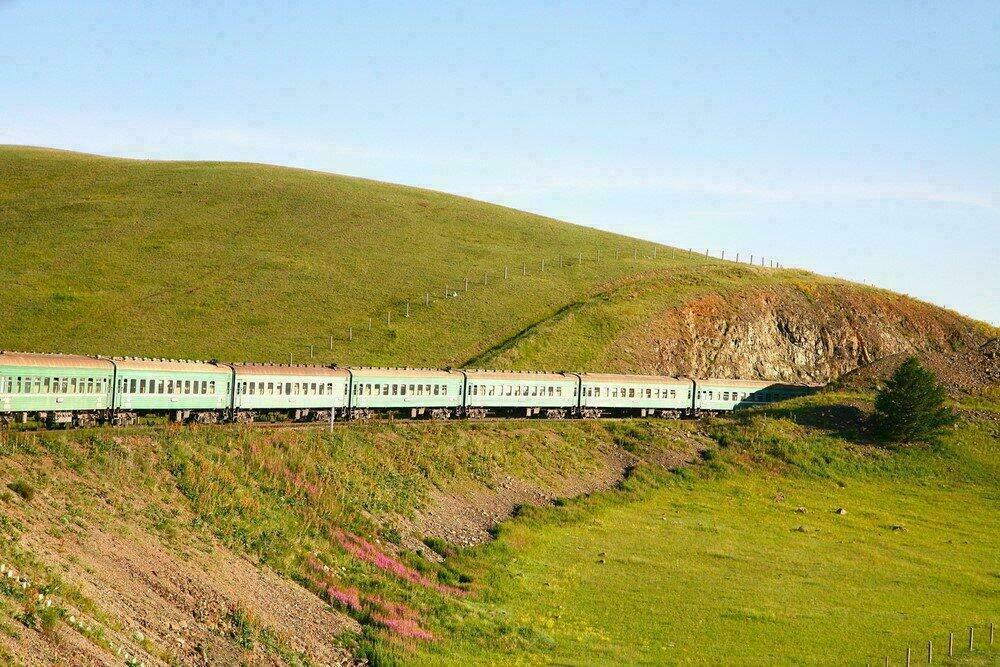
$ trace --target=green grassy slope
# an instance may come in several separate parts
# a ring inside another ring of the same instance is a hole
[[[1000,516],[997,509],[1000,472],[995,453],[1000,432],[995,424],[966,422],[934,451],[920,448],[892,453],[851,442],[835,432],[803,428],[787,418],[838,403],[843,397],[823,396],[799,401],[800,408],[734,423],[727,420],[709,427],[722,446],[706,455],[709,464],[694,472],[653,484],[635,482],[628,502],[619,494],[592,498],[563,507],[535,511],[505,526],[498,541],[454,560],[456,566],[484,583],[472,607],[491,621],[458,623],[445,643],[424,646],[422,662],[452,664],[551,662],[559,664],[865,664],[881,664],[882,655],[901,665],[907,645],[920,657],[931,639],[941,660],[948,632],[954,632],[960,647],[971,624],[979,628],[979,655],[962,655],[963,664],[994,664],[1000,653],[985,650],[985,629],[1000,617]]]
[[[0,343],[4,348],[91,353],[264,360],[308,360],[309,345],[316,346],[315,362],[457,364],[473,359],[559,310],[615,290],[623,279],[686,288],[668,296],[688,293],[693,282],[709,290],[784,274],[729,264],[659,246],[655,261],[652,244],[441,193],[321,173],[251,164],[129,161],[34,148],[0,147],[0,218],[4,225],[0,264]],[[445,284],[460,296],[444,299]],[[411,300],[411,318],[404,318],[405,301]],[[354,327],[354,342],[348,342],[348,327]]]

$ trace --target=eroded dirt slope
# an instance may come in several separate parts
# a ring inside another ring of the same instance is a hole
[[[995,355],[989,356],[991,333],[986,326],[947,310],[893,293],[840,283],[801,286],[772,286],[704,296],[656,313],[645,326],[635,328],[622,337],[615,353],[616,365],[623,369],[713,377],[759,378],[824,384],[859,368],[893,355],[934,354],[942,367],[953,366],[956,372],[944,378],[955,388],[973,392],[998,380]]]

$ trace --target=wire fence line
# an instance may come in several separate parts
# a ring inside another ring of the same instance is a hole
[[[992,622],[980,628],[985,636],[977,635],[977,625],[968,625],[966,637],[956,637],[955,632],[948,632],[946,641],[941,644],[935,645],[934,640],[930,639],[924,644],[915,648],[907,646],[903,652],[895,656],[883,655],[876,663],[868,662],[868,667],[876,667],[880,665],[887,667],[893,664],[901,664],[910,667],[915,664],[933,664],[937,660],[944,658],[961,657],[983,653],[987,656],[992,655],[995,637],[995,624]],[[978,636],[979,645],[985,648],[976,648]]]
[[[296,362],[296,349],[309,361],[315,359],[317,351],[333,351],[337,343],[351,343],[376,330],[388,331],[420,312],[420,308],[431,309],[434,305],[456,299],[476,288],[502,284],[513,279],[540,276],[555,269],[566,269],[588,265],[594,266],[611,261],[628,262],[686,259],[709,259],[714,262],[728,262],[766,269],[781,269],[785,266],[774,259],[752,253],[718,251],[715,255],[708,248],[702,253],[691,248],[686,250],[669,246],[641,247],[596,248],[588,252],[577,251],[528,261],[506,263],[491,270],[478,269],[475,274],[469,272],[458,278],[441,282],[436,286],[428,284],[420,295],[399,299],[357,325],[349,324],[345,330],[329,333],[323,341],[304,342],[289,352],[288,361],[290,365]]]

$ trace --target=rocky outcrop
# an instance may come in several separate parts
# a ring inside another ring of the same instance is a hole
[[[681,374],[709,377],[763,378],[797,382],[826,383],[867,364],[894,355],[928,353],[955,355],[979,352],[989,339],[982,325],[953,312],[889,292],[840,283],[741,290],[727,295],[713,294],[662,312],[647,326],[632,332],[619,348],[620,364],[646,372]]]

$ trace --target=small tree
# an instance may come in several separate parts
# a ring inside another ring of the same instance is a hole
[[[953,424],[957,418],[953,411],[945,406],[946,392],[936,381],[935,377],[919,363],[916,357],[909,357],[898,369],[878,393],[875,400],[874,424],[877,435],[885,439],[898,442],[909,442],[925,440],[941,432],[944,428]]]

